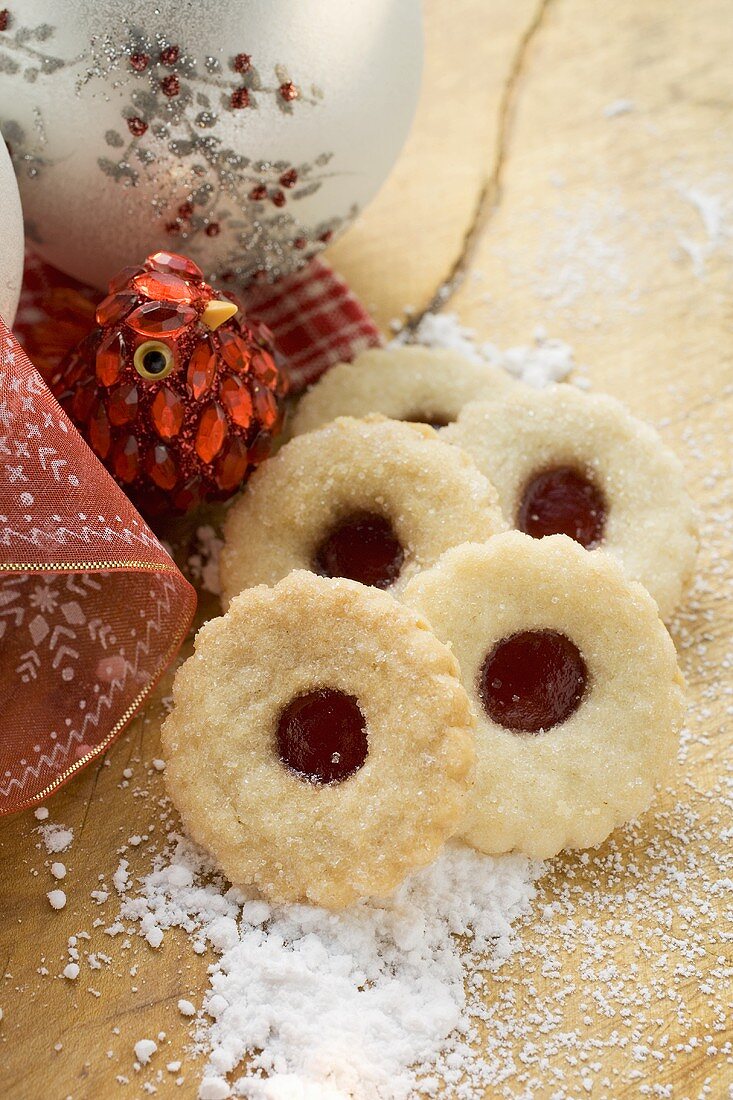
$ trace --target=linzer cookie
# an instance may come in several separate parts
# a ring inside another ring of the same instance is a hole
[[[294,438],[253,476],[246,491],[233,506],[225,526],[225,544],[221,558],[222,593],[225,603],[244,588],[263,583],[274,584],[294,569],[309,569],[324,576],[341,576],[398,593],[415,573],[433,563],[447,548],[465,541],[483,541],[505,527],[492,487],[461,450],[441,442],[433,430],[423,425],[405,424],[379,417],[363,419],[340,418],[318,431]]]
[[[473,778],[473,717],[454,656],[431,633],[423,619],[382,591],[297,571],[273,588],[256,587],[235,598],[225,616],[206,623],[197,636],[195,654],[179,669],[174,686],[174,707],[162,730],[167,784],[192,838],[212,852],[233,884],[255,884],[272,899],[302,901],[338,908],[362,896],[387,894],[412,869],[427,864],[458,825]]]
[[[659,617],[657,606],[642,586],[627,580],[618,562],[603,552],[591,553],[564,535],[535,540],[519,532],[506,532],[482,545],[466,545],[449,550],[434,567],[411,580],[403,600],[426,617],[439,638],[453,647],[477,720],[477,776],[463,828],[467,841],[484,852],[499,853],[517,849],[539,859],[564,849],[597,845],[617,826],[644,810],[673,762],[683,711],[683,692],[673,644]]]
[[[455,420],[463,406],[470,401],[497,398],[518,386],[505,371],[485,363],[476,363],[455,350],[414,346],[369,349],[351,363],[341,363],[333,368],[301,399],[290,433],[295,435],[314,430],[340,416],[363,417],[370,413],[380,413],[393,419],[426,423],[438,429]]]
[[[694,507],[686,489],[683,466],[651,427],[633,417],[620,403],[608,396],[586,394],[571,386],[559,385],[540,390],[522,387],[496,402],[469,404],[441,437],[467,450],[496,487],[506,519],[513,526],[537,538],[556,533],[567,534],[589,549],[602,547],[619,560],[630,578],[641,582],[656,599],[663,619],[671,617],[692,577],[697,547],[697,527]]]

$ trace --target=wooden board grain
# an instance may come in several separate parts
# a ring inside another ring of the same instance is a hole
[[[487,1097],[726,1097],[733,1078],[731,866],[730,862],[733,726],[731,417],[733,410],[731,277],[733,273],[732,18],[726,0],[618,0],[602,5],[573,0],[431,0],[427,5],[427,59],[422,104],[404,156],[381,195],[330,255],[384,326],[410,304],[419,315],[454,270],[463,276],[444,303],[481,337],[503,347],[531,342],[538,327],[570,344],[593,386],[614,393],[655,424],[684,459],[704,521],[699,583],[674,630],[692,699],[683,762],[654,811],[589,857],[569,855],[556,861],[542,880],[520,953],[485,988],[487,1024],[480,1041],[503,1081],[486,1088]],[[117,914],[114,896],[99,906],[89,893],[110,879],[131,833],[147,838],[126,853],[133,871],[145,871],[166,827],[161,818],[162,777],[153,767],[168,676],[150,705],[109,753],[51,801],[52,818],[75,829],[74,845],[66,855],[68,906],[52,913],[45,896],[53,884],[31,813],[0,823],[0,959],[5,977],[0,992],[0,1079],[3,1095],[15,1098],[141,1096],[146,1081],[162,1095],[195,1096],[200,1066],[187,1052],[189,1025],[176,1009],[179,996],[200,1002],[208,961],[171,933],[157,953],[138,937],[106,939],[103,930]],[[70,983],[60,978],[70,934],[90,933],[89,950],[108,952],[114,960]],[[162,1032],[163,1061],[182,1060],[181,1075],[132,1072],[134,1042]],[[204,596],[199,619],[217,612],[215,599]]]

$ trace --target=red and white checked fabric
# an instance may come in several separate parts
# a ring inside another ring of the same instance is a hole
[[[242,305],[247,313],[262,320],[274,333],[278,350],[287,364],[291,381],[291,392],[298,393],[313,382],[336,362],[353,359],[362,351],[382,342],[381,334],[372,319],[341,277],[317,257],[299,271],[273,285],[254,286],[242,293]],[[39,370],[45,377],[94,324],[94,307],[104,295],[64,275],[28,251],[23,289],[14,332]]]

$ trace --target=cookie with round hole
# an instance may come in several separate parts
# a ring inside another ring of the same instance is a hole
[[[173,689],[174,706],[162,729],[168,789],[192,838],[211,852],[233,884],[254,884],[268,897],[278,901],[304,901],[337,909],[367,895],[387,895],[408,872],[429,863],[459,824],[473,779],[474,721],[454,656],[429,630],[423,618],[382,591],[342,579],[327,579],[303,571],[293,573],[273,588],[258,586],[237,596],[224,616],[210,621],[198,633],[194,655],[178,670]]]

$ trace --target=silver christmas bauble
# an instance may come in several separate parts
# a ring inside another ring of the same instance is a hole
[[[0,31],[0,128],[11,149],[22,197],[28,235],[45,258],[69,274],[100,287],[122,267],[164,247],[191,255],[211,277],[238,285],[254,278],[274,279],[296,268],[347,226],[383,182],[405,138],[417,101],[422,53],[419,0],[206,0],[194,4],[171,0],[9,0]]]
[[[10,159],[3,141],[0,138],[0,315],[8,326],[12,325],[18,304],[23,268],[23,227],[19,194]]]

